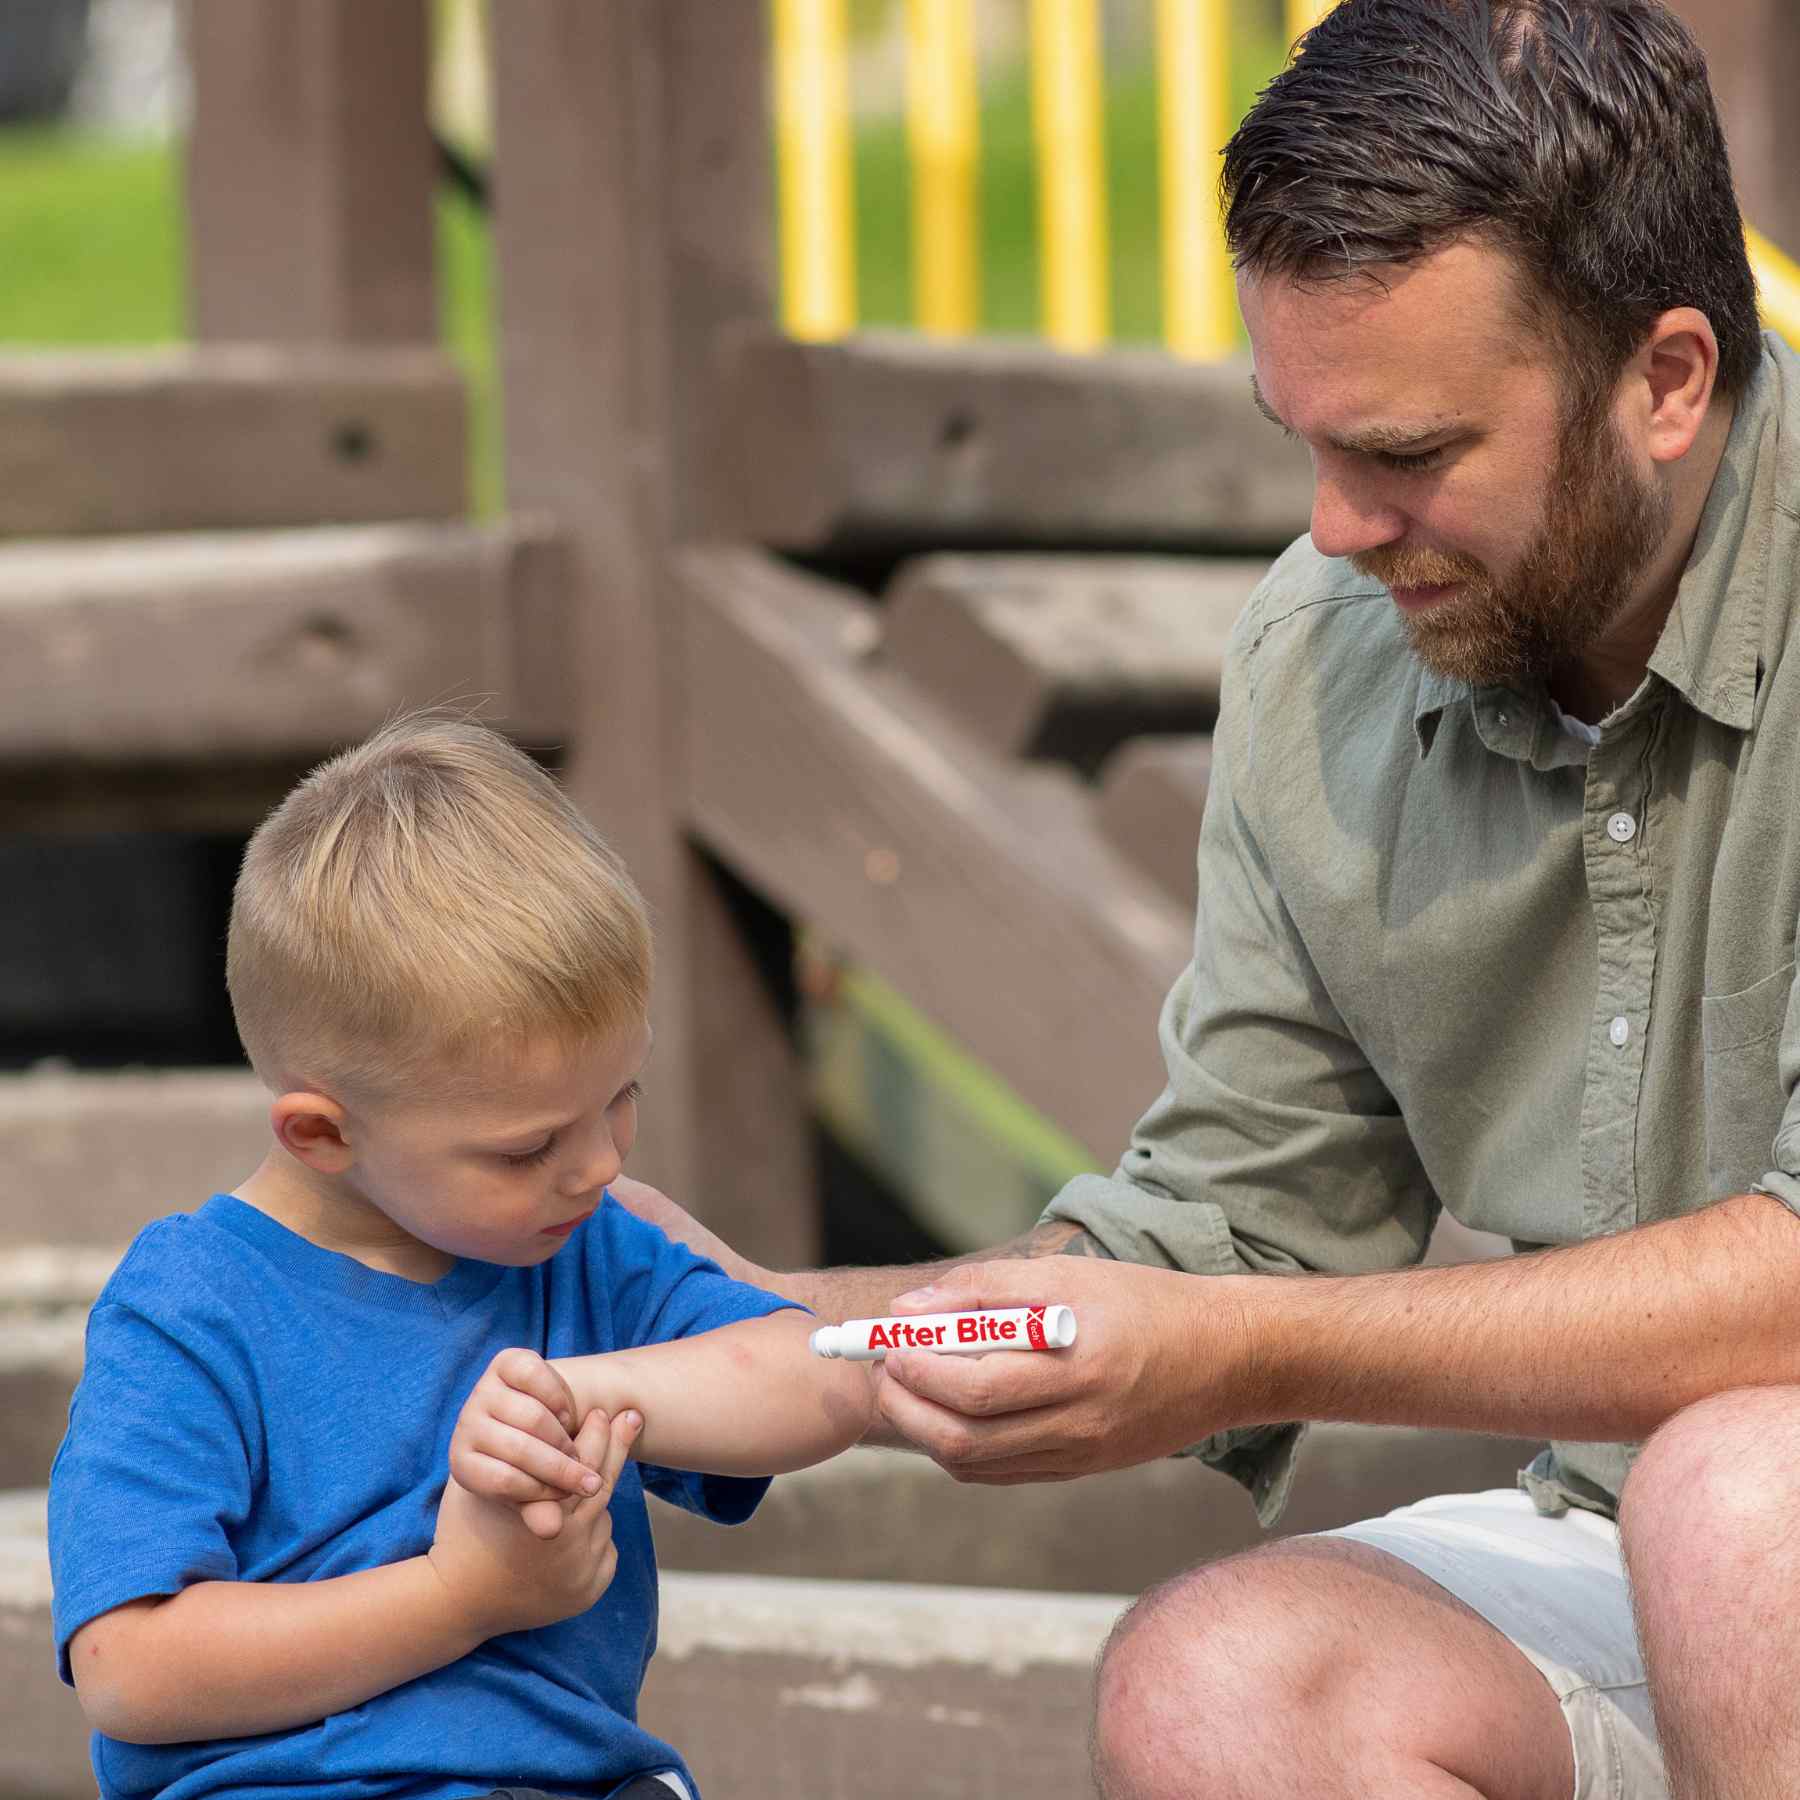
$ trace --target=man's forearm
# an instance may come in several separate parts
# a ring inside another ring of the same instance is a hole
[[[827,1321],[887,1316],[895,1296],[936,1281],[943,1273],[960,1266],[998,1260],[1024,1259],[1061,1254],[1107,1255],[1079,1225],[1065,1221],[1049,1221],[999,1247],[925,1263],[867,1268],[838,1268],[772,1276],[778,1291],[801,1302]]]
[[[1732,1387],[1800,1382],[1800,1334],[1793,1331],[1794,1295],[1800,1291],[1800,1220],[1774,1199],[1745,1194],[1686,1217],[1559,1249],[1477,1264],[1347,1277],[1220,1277],[1244,1304],[1257,1366],[1250,1409],[1260,1420],[1327,1419],[1424,1426],[1590,1441],[1638,1440],[1687,1404]]]
[[[369,1570],[313,1582],[200,1582],[169,1598],[131,1603],[82,1627],[71,1644],[71,1667],[89,1723],[111,1736],[133,1743],[169,1743],[259,1734],[313,1723],[458,1659],[482,1641],[453,1605],[424,1555]]]

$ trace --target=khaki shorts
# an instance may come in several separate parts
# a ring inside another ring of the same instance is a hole
[[[1556,1519],[1539,1515],[1527,1495],[1515,1489],[1427,1499],[1384,1516],[1320,1535],[1351,1538],[1395,1555],[1445,1588],[1505,1635],[1543,1675],[1560,1702],[1571,1735],[1576,1772],[1574,1800],[1669,1800],[1614,1522],[1576,1510]]]

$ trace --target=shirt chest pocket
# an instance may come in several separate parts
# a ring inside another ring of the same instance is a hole
[[[1774,1140],[1787,1103],[1779,1068],[1779,1051],[1795,980],[1796,965],[1792,962],[1751,986],[1731,994],[1702,996],[1706,1159],[1709,1194],[1714,1200],[1744,1191],[1771,1167]]]

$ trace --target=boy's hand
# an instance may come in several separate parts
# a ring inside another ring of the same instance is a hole
[[[574,1399],[563,1377],[535,1352],[519,1347],[498,1352],[465,1403],[451,1441],[449,1463],[451,1478],[473,1495],[523,1506],[526,1524],[538,1537],[553,1538],[561,1531],[564,1498],[596,1493],[600,1481],[595,1469],[577,1455],[574,1438]]]
[[[453,1478],[445,1486],[429,1559],[460,1614],[486,1639],[500,1634],[539,1627],[578,1615],[594,1605],[612,1582],[617,1560],[609,1504],[640,1421],[630,1412],[610,1421],[597,1409],[589,1413],[575,1442],[576,1454],[596,1465],[600,1488],[590,1497],[563,1500],[561,1528],[553,1541],[547,1542],[529,1532],[516,1506],[474,1495]]]

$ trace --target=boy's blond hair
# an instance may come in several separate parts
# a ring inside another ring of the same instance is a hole
[[[500,735],[466,718],[426,712],[406,716],[318,767],[270,814],[251,839],[236,883],[228,938],[227,981],[240,1038],[257,1073],[277,1093],[296,1086],[346,1090],[374,1101],[444,1093],[485,1057],[546,1037],[576,1043],[630,1028],[648,1012],[651,937],[644,902],[625,868],[542,769]]]

